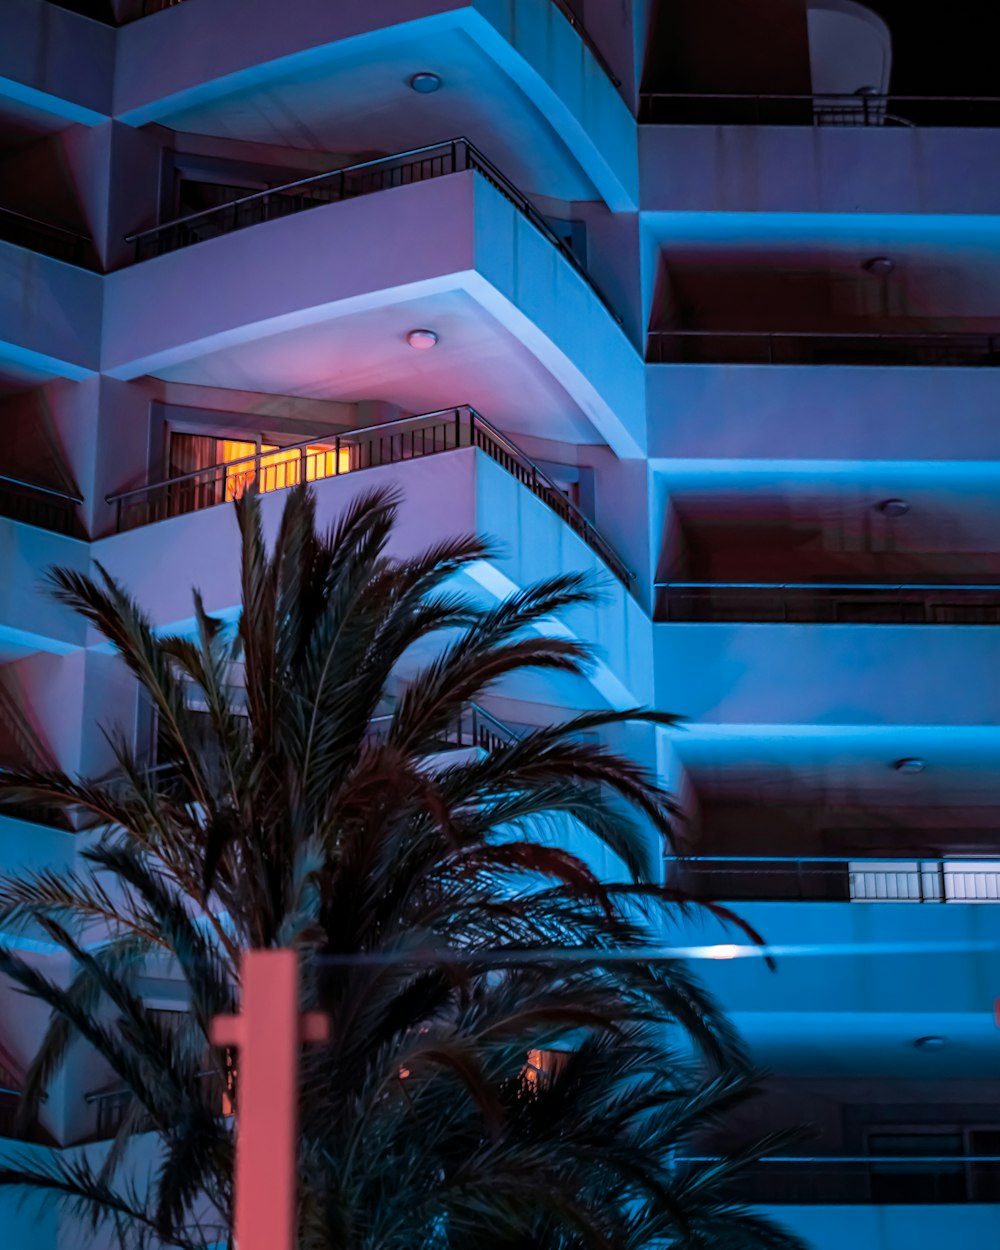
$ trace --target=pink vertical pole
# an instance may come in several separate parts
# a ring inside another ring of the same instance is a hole
[[[300,1014],[298,1004],[298,955],[294,950],[257,950],[244,953],[242,973],[242,1008],[239,1016],[219,1016],[213,1021],[211,1035],[214,1044],[239,1047],[235,1179],[235,1238],[239,1250],[294,1250],[296,1229],[298,1066],[298,1052],[301,1041],[322,1041],[328,1037],[328,1019],[320,1013]]]

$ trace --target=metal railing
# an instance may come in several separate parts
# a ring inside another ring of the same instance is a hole
[[[543,471],[513,443],[468,405],[297,443],[284,448],[218,464],[105,498],[117,507],[117,529],[121,531],[214,506],[237,498],[247,489],[265,493],[299,484],[471,447],[482,450],[555,512],[604,562],[621,581],[628,586],[635,577],[604,537]],[[299,452],[297,459],[287,459],[289,452]]]
[[[815,582],[803,583],[731,582],[656,582],[654,618],[659,622],[720,623],[982,625],[1000,625],[1000,584],[895,584]]]
[[[92,242],[88,237],[33,217],[12,209],[0,206],[0,238],[4,241],[80,267],[96,269],[97,265]]]
[[[488,753],[501,747],[512,745],[519,740],[520,734],[477,704],[473,703],[466,706],[453,722],[437,735],[431,745],[443,751],[459,749],[479,749]],[[387,736],[393,721],[393,716],[389,714],[374,717],[369,725],[368,740],[375,743],[380,742]]]
[[[243,196],[223,205],[194,213],[124,238],[135,246],[135,261],[143,261],[232,232],[310,209],[471,170],[487,180],[556,248],[591,289],[620,325],[622,321],[565,239],[558,236],[533,205],[469,140],[462,137],[330,171]]]
[[[1000,1156],[992,1154],[914,1155],[835,1155],[769,1156],[758,1161],[742,1175],[726,1184],[727,1196],[734,1200],[760,1205],[783,1204],[919,1204],[994,1203],[1000,1201]],[[718,1156],[689,1156],[675,1160],[678,1165],[715,1162]]]
[[[92,1139],[105,1140],[114,1137],[120,1130],[130,1112],[135,1108],[134,1133],[148,1132],[152,1127],[152,1121],[148,1114],[138,1106],[134,1095],[128,1087],[116,1086],[84,1093],[84,1102],[95,1109],[94,1127],[90,1135]],[[226,1114],[223,1102],[223,1095],[226,1090],[225,1084],[217,1070],[207,1069],[197,1075],[198,1093],[205,1105],[221,1114]]]
[[[983,96],[950,97],[871,92],[866,91],[846,94],[642,92],[640,104],[639,122],[652,124],[699,125],[777,125],[851,127],[940,127],[995,128],[1000,126],[1000,97]]]
[[[1000,858],[880,858],[753,856],[667,856],[665,863],[668,880],[697,899],[724,899],[728,901],[830,901],[943,903],[1000,903]]]
[[[793,331],[669,328],[649,330],[647,342],[647,363],[701,363],[883,366],[887,365],[991,367],[1000,365],[1000,332],[933,331]]]
[[[0,516],[71,536],[77,528],[77,508],[83,501],[81,497],[28,482],[0,473]]]

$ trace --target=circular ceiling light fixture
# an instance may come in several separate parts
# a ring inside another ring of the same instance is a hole
[[[878,511],[888,517],[900,517],[906,515],[910,510],[910,504],[907,500],[899,498],[891,498],[880,501],[876,506]]]
[[[945,1037],[934,1035],[930,1035],[915,1039],[913,1045],[917,1048],[924,1051],[937,1051],[943,1049],[947,1043]]]
[[[438,335],[432,330],[424,328],[410,330],[405,337],[409,346],[416,350],[429,350],[438,344]]]
[[[422,94],[429,94],[435,92],[441,87],[442,83],[440,76],[432,72],[418,72],[409,79],[409,86],[416,92]]]
[[[891,257],[885,256],[876,256],[863,261],[862,268],[869,273],[878,276],[887,276],[893,272],[896,266],[896,262]]]
[[[917,757],[904,757],[893,761],[891,767],[896,771],[908,775],[915,775],[924,772],[927,766],[925,760]]]

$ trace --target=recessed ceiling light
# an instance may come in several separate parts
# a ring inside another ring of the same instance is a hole
[[[900,517],[907,514],[910,509],[910,505],[908,501],[900,498],[888,498],[875,505],[880,512],[889,517]]]
[[[416,92],[423,94],[429,94],[437,91],[442,86],[442,81],[439,75],[431,72],[418,72],[409,79],[409,85]]]
[[[427,350],[434,347],[438,342],[438,335],[432,330],[420,328],[412,330],[406,334],[406,342],[415,350]]]
[[[872,274],[880,276],[886,276],[892,273],[896,267],[896,263],[892,258],[885,256],[877,256],[868,259],[862,263],[863,269]]]
[[[913,1044],[916,1048],[927,1051],[936,1051],[945,1047],[946,1039],[941,1036],[931,1035],[915,1039]]]
[[[894,761],[891,766],[895,771],[906,774],[913,775],[921,773],[926,769],[926,761],[917,757],[904,757]]]

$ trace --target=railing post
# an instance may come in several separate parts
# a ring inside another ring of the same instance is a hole
[[[455,443],[456,449],[461,448],[461,408],[456,408],[455,413]]]

